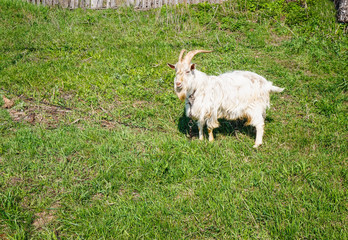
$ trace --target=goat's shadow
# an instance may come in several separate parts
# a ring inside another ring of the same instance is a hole
[[[216,135],[226,135],[224,136],[236,135],[237,131],[252,138],[256,138],[256,132],[255,127],[248,125],[249,126],[245,126],[246,120],[230,120],[220,119],[219,121],[220,125],[218,128],[214,129],[214,137],[216,137]],[[198,138],[199,134],[198,127],[195,121],[193,121],[194,124],[190,123],[190,118],[188,118],[185,114],[185,110],[182,115],[179,119],[178,126],[179,131],[184,134],[189,138]],[[273,118],[269,117],[266,117],[265,121],[268,122],[273,122]],[[208,134],[206,126],[204,128],[204,135],[207,136]]]

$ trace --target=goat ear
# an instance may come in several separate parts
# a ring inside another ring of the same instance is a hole
[[[191,68],[190,66],[191,71],[195,69],[195,65],[197,64],[191,64]]]
[[[168,63],[167,64],[170,68],[175,69],[175,65]]]

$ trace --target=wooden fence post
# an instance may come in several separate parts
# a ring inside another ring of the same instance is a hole
[[[339,22],[346,23],[348,22],[348,0],[335,0],[335,2],[337,9],[337,18]]]

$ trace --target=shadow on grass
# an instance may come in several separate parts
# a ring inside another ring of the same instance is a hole
[[[248,125],[250,126],[245,126],[246,120],[233,120],[219,119],[220,126],[218,128],[214,129],[214,136],[215,138],[217,134],[220,135],[226,135],[224,136],[236,135],[237,131],[252,138],[256,138],[256,132],[255,127]],[[189,125],[190,119],[185,115],[185,111],[184,111],[178,122],[178,128],[181,133],[185,134],[188,138],[193,137],[198,138],[199,134],[198,127],[195,121],[191,129],[191,135],[190,132],[190,123]],[[265,122],[274,122],[273,118],[267,116]],[[204,128],[204,135],[206,138],[208,134],[206,126]]]

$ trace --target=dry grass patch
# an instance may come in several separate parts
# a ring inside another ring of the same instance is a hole
[[[35,219],[32,223],[36,230],[39,230],[44,228],[53,223],[56,218],[56,214],[57,210],[61,207],[59,203],[55,203],[49,208],[44,211],[40,212],[35,214]]]

